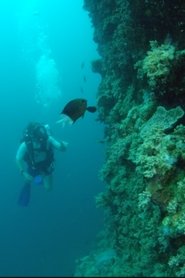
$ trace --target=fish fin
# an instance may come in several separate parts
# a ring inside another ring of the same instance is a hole
[[[89,106],[86,108],[89,112],[93,113],[97,111],[97,108],[94,106]]]

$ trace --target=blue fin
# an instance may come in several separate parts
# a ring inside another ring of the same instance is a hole
[[[20,193],[18,200],[18,204],[21,206],[28,206],[30,200],[31,192],[31,184],[30,182],[26,182],[23,187]]]

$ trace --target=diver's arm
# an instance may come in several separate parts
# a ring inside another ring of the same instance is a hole
[[[23,143],[21,143],[17,151],[16,156],[16,163],[18,168],[20,172],[23,176],[25,179],[30,181],[32,180],[32,176],[28,174],[26,170],[25,169],[25,167],[24,156],[26,152],[26,145],[24,141]]]
[[[64,141],[60,141],[60,142],[56,140],[56,139],[51,136],[49,136],[49,139],[48,139],[50,143],[51,143],[53,147],[59,150],[64,151],[65,151],[68,145],[68,143]]]
[[[16,163],[21,174],[22,173],[23,173],[25,165],[24,158],[23,160],[26,150],[26,144],[23,142],[22,142],[19,147],[16,154]]]

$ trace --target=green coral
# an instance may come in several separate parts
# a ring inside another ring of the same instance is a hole
[[[150,119],[146,122],[145,122],[141,128],[140,135],[144,138],[145,136],[146,138],[149,133],[153,133],[158,130],[161,131],[166,131],[174,126],[174,125],[178,120],[184,116],[184,110],[179,106],[175,108],[168,110],[161,106],[158,106],[155,112]]]
[[[98,114],[99,120],[105,123],[106,151],[106,159],[101,172],[101,177],[105,184],[105,190],[96,197],[96,205],[105,209],[105,223],[99,243],[102,246],[88,256],[78,262],[77,276],[105,276],[164,277],[182,276],[184,269],[184,250],[179,250],[184,244],[185,211],[184,184],[185,154],[185,128],[182,124],[184,115],[185,91],[185,41],[184,37],[185,23],[185,5],[183,1],[141,0],[132,1],[128,0],[85,0],[86,6],[90,13],[95,29],[94,38],[98,45],[98,50],[102,61],[96,61],[94,67],[102,76],[97,98]],[[110,248],[114,248],[116,255],[113,261],[110,260],[110,264],[97,264],[97,260]],[[177,265],[172,261],[170,257],[177,261]]]
[[[174,182],[172,189],[171,195],[174,196],[169,201],[166,207],[166,209],[168,213],[164,218],[162,222],[162,226],[163,230],[168,228],[170,232],[169,235],[172,237],[180,236],[181,235],[185,235],[185,176],[183,179],[181,175],[180,175],[178,181]]]
[[[145,74],[146,75],[148,83],[151,88],[155,88],[156,86],[159,82],[164,83],[166,82],[166,79],[169,74],[172,67],[173,63],[172,63],[175,57],[175,46],[169,43],[165,43],[159,46],[157,42],[158,41],[150,41],[150,44],[151,50],[148,51],[146,56],[143,60],[136,63],[134,67],[139,68],[138,72],[138,76],[142,78]]]
[[[157,96],[161,96],[166,94],[176,96],[182,95],[180,96],[182,97],[185,91],[184,87],[185,83],[184,73],[185,67],[185,49],[180,50],[167,39],[163,44],[159,45],[157,41],[150,41],[151,50],[147,51],[146,55],[143,59],[136,62],[134,67],[137,69],[137,75],[138,79],[145,80],[149,86],[150,90],[154,91]]]
[[[167,110],[163,107],[158,107],[156,111],[150,119],[146,123],[142,125],[139,135],[141,140],[133,142],[130,150],[129,159],[137,165],[136,169],[146,177],[151,178],[155,176],[163,176],[169,171],[173,169],[179,157],[182,149],[178,150],[174,142],[174,138],[170,135],[165,134],[165,130],[172,128],[179,118],[180,118],[184,115],[184,111],[181,107],[177,107],[173,109]]]
[[[177,254],[171,257],[170,258],[168,262],[169,267],[173,270],[174,276],[179,277],[184,277],[185,275],[185,246],[183,246],[178,249]]]

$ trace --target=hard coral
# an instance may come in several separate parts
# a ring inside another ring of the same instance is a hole
[[[145,75],[147,77],[147,81],[150,87],[153,89],[158,85],[161,83],[165,83],[168,76],[173,65],[173,61],[175,57],[175,46],[174,46],[168,42],[163,44],[159,46],[157,42],[158,41],[150,41],[151,50],[148,51],[146,56],[142,61],[138,61],[135,65],[136,68],[138,68],[138,77],[142,79]]]

